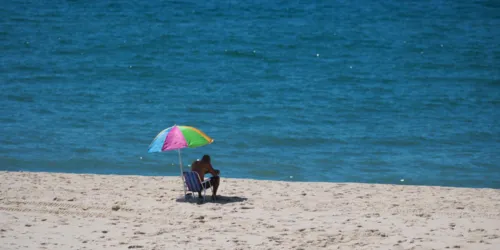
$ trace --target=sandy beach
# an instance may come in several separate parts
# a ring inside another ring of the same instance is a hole
[[[418,186],[359,184],[349,183],[311,183],[263,181],[244,179],[222,179],[218,201],[200,204],[184,201],[180,177],[155,177],[21,172],[0,172],[0,249],[459,249],[500,249],[500,190]]]

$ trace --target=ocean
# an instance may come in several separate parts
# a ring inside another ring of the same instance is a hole
[[[180,175],[178,152],[147,153],[148,147],[158,132],[175,124],[194,126],[214,139],[214,143],[200,148],[181,150],[184,167],[204,154],[210,154],[215,168],[220,169],[223,177],[292,181],[380,183],[389,184],[500,188],[500,3],[496,1],[274,1],[75,1],[26,1],[12,0],[0,4],[0,129],[0,170],[140,175],[176,176]]]

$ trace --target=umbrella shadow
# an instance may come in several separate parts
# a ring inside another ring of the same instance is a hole
[[[189,203],[193,203],[201,205],[202,204],[210,203],[221,204],[227,204],[232,203],[243,202],[249,200],[245,197],[235,196],[229,196],[217,195],[216,200],[212,202],[211,195],[206,197],[204,203],[202,199],[198,199],[197,197],[193,197],[185,199],[184,197],[180,197],[175,200],[178,202]]]

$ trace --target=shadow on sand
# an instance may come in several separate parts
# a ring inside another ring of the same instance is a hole
[[[226,204],[239,202],[243,202],[247,200],[248,199],[244,197],[234,196],[229,196],[217,195],[216,201],[212,201],[211,196],[208,195],[205,199],[204,203],[202,198],[201,200],[197,197],[190,197],[184,198],[186,197],[180,197],[175,200],[178,202],[186,203],[203,204],[207,203]]]

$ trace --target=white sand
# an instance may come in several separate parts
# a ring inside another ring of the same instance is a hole
[[[500,249],[500,190],[412,186],[262,181],[243,179],[222,179],[219,202],[189,203],[178,199],[183,195],[180,177],[156,177],[10,172],[0,172],[0,249],[277,249],[475,249]],[[113,212],[113,205],[118,205],[120,209]]]

